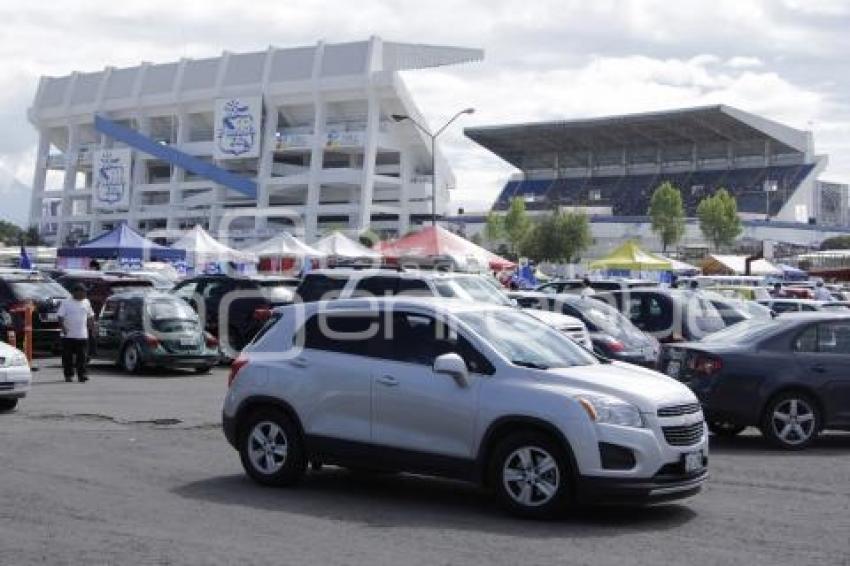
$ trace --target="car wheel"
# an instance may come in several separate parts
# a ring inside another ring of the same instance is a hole
[[[561,446],[546,435],[532,432],[514,434],[501,441],[495,450],[490,465],[490,484],[495,490],[500,503],[510,512],[520,516],[532,518],[548,518],[556,515],[565,510],[571,498],[571,484],[572,476],[567,456]]]
[[[768,404],[762,419],[761,428],[762,433],[773,445],[786,449],[800,450],[808,446],[817,438],[821,423],[820,409],[815,401],[807,394],[798,392],[787,392],[774,397]]]
[[[128,373],[138,373],[142,368],[142,364],[141,353],[137,344],[130,343],[127,344],[122,352],[121,359],[121,363],[122,369]]]
[[[721,421],[708,422],[709,431],[714,434],[721,437],[728,437],[730,438],[736,436],[746,429],[746,426],[738,425],[729,422]]]
[[[212,366],[205,366],[201,367],[198,367],[194,370],[196,374],[200,374],[201,375],[210,373]]]
[[[252,414],[244,424],[240,445],[240,455],[243,466],[247,474],[258,483],[271,486],[285,486],[295,484],[305,473],[307,463],[304,447],[299,432],[290,419],[280,412],[272,410],[262,410]]]
[[[18,403],[18,399],[0,399],[0,412],[10,411],[14,410]]]

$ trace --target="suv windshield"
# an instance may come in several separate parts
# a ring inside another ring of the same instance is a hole
[[[458,318],[478,334],[502,355],[516,365],[540,369],[580,366],[598,364],[596,358],[564,335],[524,313],[514,310],[487,310],[476,312],[471,311],[459,314]]]
[[[31,280],[19,280],[10,282],[14,294],[18,300],[39,300],[52,297],[65,298],[71,296],[62,286],[55,282],[43,279],[35,279]]]
[[[438,294],[443,297],[460,298],[469,301],[487,303],[502,306],[512,306],[510,299],[489,283],[477,277],[451,277],[444,279],[438,279],[434,281]]]
[[[752,344],[773,333],[782,326],[780,321],[760,318],[761,319],[752,319],[744,321],[709,335],[703,338],[701,342],[722,343]]]
[[[632,325],[631,321],[616,309],[605,303],[589,299],[581,299],[583,300],[568,303],[581,313],[586,319],[589,324],[597,330],[616,338],[632,335],[638,335],[642,334]]]

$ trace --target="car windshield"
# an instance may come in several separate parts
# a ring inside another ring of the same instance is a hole
[[[39,300],[52,297],[65,298],[71,296],[62,286],[53,281],[41,279],[34,279],[32,280],[24,280],[12,281],[11,285],[14,295],[20,300]]]
[[[754,343],[771,334],[781,327],[781,323],[772,319],[768,319],[759,318],[744,321],[704,337],[701,342],[741,344],[744,345]]]
[[[479,302],[503,306],[512,306],[510,299],[492,285],[477,277],[469,277],[452,277],[435,281],[435,286],[440,296],[452,298],[458,298],[470,301]]]
[[[616,309],[605,303],[587,298],[584,298],[579,301],[569,303],[582,313],[589,323],[598,330],[617,338],[629,335],[638,335],[642,333],[633,326],[632,322]]]
[[[288,282],[274,280],[276,281],[264,281],[259,284],[265,297],[270,301],[274,303],[283,303],[292,302],[294,295],[294,288],[297,284],[297,282],[293,284]]]
[[[516,310],[487,310],[462,313],[457,317],[479,335],[504,357],[516,365],[540,369],[591,365],[599,363],[591,353],[576,344],[562,333],[555,330],[526,314]]]
[[[197,316],[194,310],[185,302],[179,299],[165,298],[157,298],[147,302],[147,313],[151,320],[157,321],[166,320],[186,320],[193,321],[197,320]]]

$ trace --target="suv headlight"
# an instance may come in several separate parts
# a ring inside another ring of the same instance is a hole
[[[591,420],[595,422],[630,427],[641,428],[645,425],[639,409],[635,406],[619,399],[613,397],[590,395],[580,395],[575,398],[587,413]]]
[[[14,352],[8,356],[0,357],[0,367],[6,368],[13,367],[17,367],[28,366],[28,363],[26,357],[23,353],[18,352]]]

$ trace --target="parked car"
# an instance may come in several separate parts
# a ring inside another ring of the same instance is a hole
[[[774,320],[752,320],[714,334],[699,342],[667,345],[663,348],[660,366],[667,374],[678,379],[690,387],[701,401],[710,429],[719,434],[735,435],[748,426],[757,426],[770,442],[782,448],[801,449],[811,444],[823,429],[850,430],[850,327],[850,314],[824,313],[801,313],[793,317],[781,317]]]
[[[207,372],[221,359],[217,340],[203,329],[196,313],[183,301],[172,295],[154,291],[148,292],[130,291],[111,296],[106,299],[97,322],[95,358],[115,361],[125,372],[134,373],[146,367],[189,368],[201,373]]]
[[[143,271],[135,270],[133,271],[109,271],[103,272],[108,275],[148,280],[156,290],[163,291],[170,291],[176,283],[158,271]]]
[[[639,330],[617,309],[603,302],[570,294],[549,295],[537,292],[513,292],[507,294],[521,306],[532,309],[538,308],[548,311],[555,310],[581,320],[587,328],[595,351],[606,358],[649,367],[655,369],[660,348],[658,341],[651,336]]]
[[[26,356],[20,350],[0,341],[0,411],[9,411],[14,409],[20,400],[26,396],[31,386],[31,372]]]
[[[769,288],[765,287],[743,286],[712,286],[707,288],[722,295],[731,298],[749,301],[763,301],[770,300],[771,296]]]
[[[82,285],[85,289],[93,310],[98,315],[107,297],[122,292],[131,290],[154,289],[152,282],[146,279],[120,275],[115,275],[94,271],[84,271],[70,271],[59,277],[56,281],[70,291],[75,285]]]
[[[626,289],[657,287],[657,283],[652,281],[638,279],[618,278],[610,278],[604,279],[590,278],[590,287],[596,291],[610,291]],[[584,279],[572,278],[574,279],[558,279],[538,286],[535,290],[549,294],[579,293],[584,287]]]
[[[397,295],[453,298],[469,302],[478,302],[502,306],[514,306],[512,300],[485,277],[475,274],[452,272],[417,270],[355,269],[331,269],[316,271],[306,274],[296,292],[305,303],[326,299],[393,296]],[[530,310],[529,314],[566,334],[588,348],[593,347],[585,326],[579,319],[556,314],[544,314]]]
[[[291,302],[299,280],[293,278],[269,276],[200,275],[182,281],[170,292],[187,301],[201,316],[207,330],[219,339],[225,349],[239,351],[248,343],[263,324],[271,308]],[[219,320],[222,301],[227,298],[226,322]]]
[[[524,312],[532,316],[547,325],[563,333],[577,343],[592,351],[593,349],[593,342],[585,324],[578,318],[573,316],[547,310],[531,309],[523,309]]]
[[[656,372],[617,362],[604,363],[557,331],[514,308],[444,299],[399,297],[316,302],[279,308],[275,318],[233,364],[223,410],[224,436],[239,453],[246,473],[259,483],[274,486],[292,485],[303,475],[309,462],[315,467],[328,464],[368,470],[405,471],[465,480],[489,486],[508,510],[524,516],[543,517],[558,513],[575,500],[642,503],[677,499],[697,493],[707,476],[707,433],[696,397],[684,386]],[[359,338],[345,341],[346,333]]]
[[[787,313],[808,312],[814,312],[826,310],[843,310],[847,308],[839,303],[832,302],[826,303],[809,299],[783,298],[776,298],[765,301],[759,301],[760,304],[770,309],[779,315]]]
[[[594,295],[593,299],[602,301],[618,309],[640,330],[650,334],[663,343],[697,340],[726,327],[727,323],[723,315],[701,291],[674,289],[635,289],[628,291],[620,291]],[[742,320],[746,317],[740,313],[729,311],[726,316]]]
[[[12,328],[16,333],[19,343],[22,339],[25,325],[25,306],[30,301],[34,307],[32,317],[34,350],[48,352],[57,350],[61,331],[57,312],[61,301],[71,296],[63,287],[48,277],[35,271],[15,269],[0,269],[0,307],[12,316]]]

